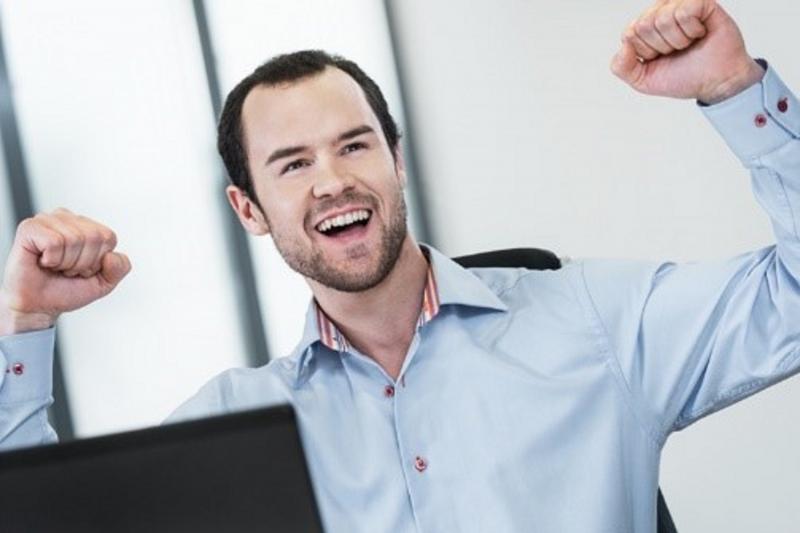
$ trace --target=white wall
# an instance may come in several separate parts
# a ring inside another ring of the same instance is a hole
[[[611,75],[607,67],[625,25],[650,4],[638,0],[564,1],[478,0],[463,3],[404,0],[391,3],[397,26],[415,144],[436,234],[445,253],[458,254],[498,247],[524,245],[543,246],[573,257],[597,256],[689,260],[729,256],[773,242],[768,222],[750,194],[748,176],[691,102],[651,98],[635,94]],[[800,380],[789,381],[673,436],[665,451],[661,484],[680,531],[797,531],[800,515],[794,496],[800,488],[800,425],[796,411],[800,405]],[[767,57],[790,85],[800,91],[796,36],[800,15],[800,4],[789,0],[766,0],[760,3],[733,0],[724,4],[740,23],[752,54]]]

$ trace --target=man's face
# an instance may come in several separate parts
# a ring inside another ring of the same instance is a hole
[[[405,176],[401,160],[396,164],[377,119],[357,83],[344,72],[334,68],[329,68],[320,74],[283,86],[254,88],[243,103],[242,116],[247,156],[256,195],[263,209],[263,219],[253,205],[254,218],[262,225],[260,233],[270,232],[279,252],[292,269],[328,287],[349,292],[366,290],[380,283],[394,266],[406,236],[406,209],[402,192]]]

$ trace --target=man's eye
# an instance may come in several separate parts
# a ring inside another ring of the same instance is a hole
[[[291,171],[296,170],[308,165],[308,161],[304,160],[296,160],[287,164],[282,170],[281,175]]]
[[[365,143],[361,142],[355,142],[347,145],[342,149],[342,153],[346,154],[354,151],[363,149],[367,147]]]

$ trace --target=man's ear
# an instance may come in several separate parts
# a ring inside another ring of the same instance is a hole
[[[398,176],[401,188],[405,189],[407,181],[407,177],[405,163],[402,149],[398,141],[398,144],[394,151],[395,153],[395,165],[396,175]]]
[[[269,233],[269,227],[261,210],[257,204],[243,191],[239,188],[233,185],[229,185],[226,189],[226,194],[229,202],[239,219],[245,230],[254,235],[264,235]]]

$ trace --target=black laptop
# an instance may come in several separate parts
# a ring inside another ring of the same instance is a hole
[[[0,453],[0,533],[140,532],[305,532],[321,532],[322,528],[292,407],[281,406],[60,444]]]

